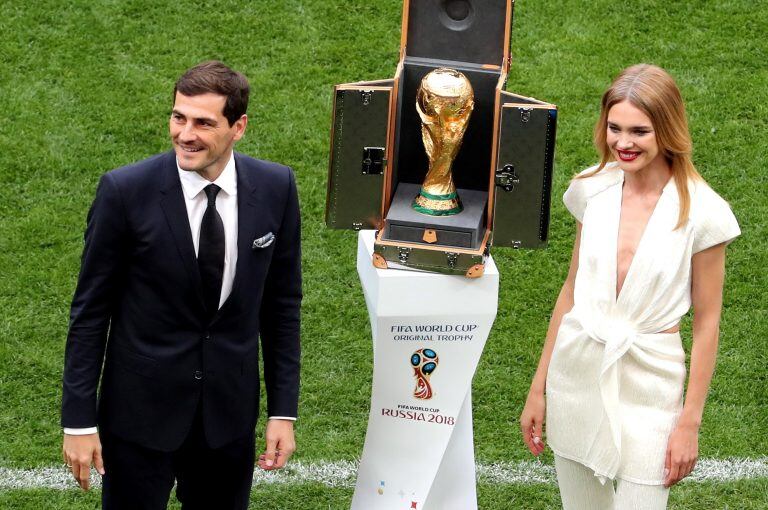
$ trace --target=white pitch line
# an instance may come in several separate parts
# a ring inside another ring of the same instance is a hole
[[[331,487],[343,487],[350,488],[354,486],[358,463],[349,461],[320,462],[308,463],[296,461],[281,471],[265,472],[257,469],[254,474],[254,485],[273,484],[292,484],[319,483]],[[482,463],[476,464],[478,484],[508,485],[515,484],[555,484],[555,476],[553,466],[536,461]],[[725,459],[703,459],[698,462],[695,471],[687,481],[692,482],[722,482],[760,478],[768,478],[768,456],[754,459],[735,458]],[[33,489],[74,489],[75,485],[70,473],[63,467],[49,467],[30,469],[13,469],[0,467],[0,490]],[[92,482],[94,487],[100,486],[100,478],[92,470]]]

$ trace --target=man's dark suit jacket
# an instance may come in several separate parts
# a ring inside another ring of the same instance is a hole
[[[255,428],[259,405],[259,335],[261,340],[268,416],[296,416],[299,384],[299,332],[301,292],[300,244],[300,220],[294,176],[289,168],[235,153],[238,217],[238,255],[232,292],[213,319],[206,318],[198,268],[174,152],[168,152],[103,175],[88,217],[79,279],[72,303],[63,381],[62,426],[71,428],[98,427],[124,439],[160,451],[175,451],[186,437],[199,403],[207,442],[214,448],[245,436]],[[276,239],[265,248],[254,247],[253,241],[271,232]],[[97,387],[101,374],[101,386],[97,404]]]

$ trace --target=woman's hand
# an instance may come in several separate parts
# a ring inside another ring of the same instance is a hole
[[[520,419],[521,432],[526,445],[534,456],[540,455],[546,449],[543,439],[546,403],[545,398],[546,379],[558,332],[563,318],[574,306],[574,292],[575,278],[579,263],[579,257],[580,241],[582,228],[581,223],[577,223],[577,231],[574,243],[568,276],[559,293],[550,321],[542,351]]]
[[[669,437],[666,454],[665,467],[665,478],[664,483],[665,487],[671,487],[690,474],[694,469],[698,456],[698,426],[681,422],[680,421]]]
[[[529,393],[523,410],[520,419],[521,432],[525,443],[533,455],[537,456],[543,452],[545,447],[543,440],[543,429],[545,413],[545,398],[543,392],[532,389]]]

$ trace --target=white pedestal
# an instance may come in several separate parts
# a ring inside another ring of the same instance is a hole
[[[477,508],[471,408],[471,381],[497,311],[498,301],[498,272],[492,259],[488,257],[484,275],[477,279],[395,269],[379,270],[371,264],[374,236],[372,231],[362,231],[359,236],[357,265],[370,317],[374,346],[374,368],[371,407],[365,443],[352,503],[354,510],[398,509],[413,510],[472,510]],[[423,349],[431,349],[437,356],[437,366],[421,383],[420,391],[416,391],[418,372],[411,363],[411,356]],[[429,388],[424,392],[424,380]]]

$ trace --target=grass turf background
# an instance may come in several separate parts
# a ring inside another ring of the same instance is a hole
[[[85,216],[101,173],[169,148],[167,125],[173,82],[188,66],[215,57],[244,72],[252,83],[249,130],[238,151],[291,165],[296,171],[302,208],[305,288],[303,315],[303,377],[297,457],[307,461],[357,459],[362,449],[370,390],[371,354],[368,320],[355,269],[356,234],[326,230],[323,223],[332,84],[391,77],[398,58],[401,6],[400,0],[212,1],[197,2],[85,0],[31,2],[7,0],[0,4],[0,147],[0,466],[29,467],[59,463],[58,404],[69,301],[76,281]],[[474,382],[476,455],[483,462],[526,459],[516,423],[539,352],[551,309],[567,269],[574,225],[559,199],[571,175],[597,160],[590,141],[601,92],[624,66],[643,61],[662,65],[675,76],[687,103],[698,169],[731,204],[744,233],[729,249],[719,360],[701,431],[700,455],[713,458],[765,456],[768,452],[766,265],[766,127],[768,115],[768,47],[761,31],[768,25],[768,6],[746,0],[713,2],[640,0],[634,2],[518,0],[512,38],[513,60],[507,90],[553,102],[560,108],[549,248],[542,251],[493,250],[502,273],[499,312]],[[675,508],[768,508],[764,480],[729,484],[687,484],[672,494]],[[280,508],[340,508],[348,503],[352,491],[308,485],[295,488],[256,488],[254,495]],[[548,486],[498,487],[480,486],[481,508],[548,508],[556,505],[556,490]],[[1,494],[2,507],[76,507],[95,498],[33,490]]]

